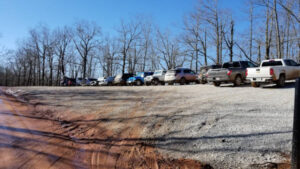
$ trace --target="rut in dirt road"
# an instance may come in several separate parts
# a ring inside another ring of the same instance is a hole
[[[144,140],[140,138],[138,128],[142,129],[141,123],[137,119],[125,125],[121,124],[117,134],[114,130],[110,130],[107,124],[107,120],[101,121],[84,122],[86,119],[71,121],[47,118],[35,111],[33,106],[19,102],[14,98],[0,94],[0,156],[5,158],[0,159],[0,168],[61,168],[65,169],[72,168],[90,168],[94,169],[103,168],[195,168],[202,168],[203,166],[200,162],[182,159],[170,159],[163,156],[156,151],[154,147],[143,144]],[[129,116],[133,118],[138,115],[140,116],[145,114],[144,107],[140,109],[140,102],[130,110]],[[112,122],[110,125],[116,124],[116,122]],[[147,105],[152,107],[152,104]]]

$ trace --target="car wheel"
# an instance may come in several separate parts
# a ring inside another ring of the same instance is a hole
[[[137,86],[141,86],[142,84],[143,83],[139,80],[137,80],[136,83]]]
[[[159,83],[158,79],[153,79],[153,83],[152,81],[153,85],[157,86]]]
[[[214,86],[220,86],[221,83],[219,82],[213,82]]]
[[[234,85],[236,86],[240,86],[242,82],[242,79],[240,75],[239,75],[235,78]]]
[[[284,75],[280,75],[279,80],[277,82],[277,86],[280,87],[284,87],[285,85],[285,76]]]
[[[259,83],[255,82],[251,82],[251,86],[257,88],[255,87],[259,87],[261,85]]]
[[[185,78],[181,78],[180,81],[180,85],[182,85],[186,84],[186,82]]]

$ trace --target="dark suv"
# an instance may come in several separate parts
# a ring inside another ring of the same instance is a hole
[[[113,81],[113,85],[117,85],[121,86],[122,85],[126,85],[126,83],[127,79],[134,76],[134,74],[130,73],[127,73],[123,74],[119,74],[115,77]]]

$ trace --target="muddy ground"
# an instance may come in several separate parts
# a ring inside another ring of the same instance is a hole
[[[124,87],[32,87],[2,88],[0,99],[0,156],[5,158],[0,159],[0,168],[126,168],[289,168],[290,155],[291,149],[294,85],[290,83],[284,88],[276,88],[271,86],[263,88],[252,88],[247,86],[233,87],[229,85],[217,88],[210,85]]]

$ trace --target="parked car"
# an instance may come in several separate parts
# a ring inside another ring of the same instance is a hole
[[[145,84],[148,85],[157,85],[159,84],[164,85],[165,83],[164,81],[165,75],[167,71],[165,70],[156,70],[152,76],[147,76],[145,79]]]
[[[86,85],[89,86],[97,86],[98,84],[98,83],[97,79],[93,78],[87,78],[86,81]]]
[[[198,76],[198,77],[200,84],[206,84],[207,82],[207,75],[208,77],[207,73],[209,69],[217,69],[222,67],[222,65],[212,65],[208,66],[204,66],[200,68],[200,72]]]
[[[145,77],[153,75],[153,72],[140,72],[136,73],[136,76],[131,77],[127,79],[126,83],[128,84],[126,85],[135,85],[139,86],[144,85],[145,81],[144,80]]]
[[[222,65],[222,68],[216,69],[210,69],[207,74],[208,75],[207,78],[208,82],[214,82],[212,83],[216,86],[220,86],[221,83],[232,83],[236,86],[238,86],[245,82],[246,78],[246,69],[252,67],[256,67],[256,64],[253,63],[249,61],[237,61],[233,62],[227,62]]]
[[[297,78],[300,77],[300,65],[293,60],[289,59],[273,59],[271,60],[265,60],[261,62],[260,67],[252,68],[248,68],[247,71],[247,79],[251,81],[251,85],[254,87],[259,87],[261,84],[266,83],[273,83],[277,84],[278,87],[282,87],[285,86],[285,81],[288,80],[292,80]]]
[[[96,80],[98,81],[98,85],[101,86],[106,86],[107,85],[106,80],[106,78],[104,77],[100,77]]]
[[[134,76],[134,75],[130,73],[126,73],[124,74],[120,74],[115,77],[113,83],[113,85],[126,85],[126,83],[127,79]]]
[[[74,78],[70,78],[65,76],[65,78],[64,76],[60,83],[61,86],[75,86],[76,84],[76,79]]]
[[[191,82],[194,82],[199,83],[199,81],[195,72],[190,69],[186,68],[178,68],[170,70],[169,70],[166,72],[164,82],[169,84],[170,85],[174,84],[175,83],[180,83],[182,85],[187,84]]]
[[[112,86],[113,84],[113,82],[115,78],[115,76],[109,76],[111,77],[107,77],[105,81],[106,85],[108,86]]]
[[[76,78],[76,86],[80,86],[85,84],[85,80],[83,78],[79,77],[80,78]]]

